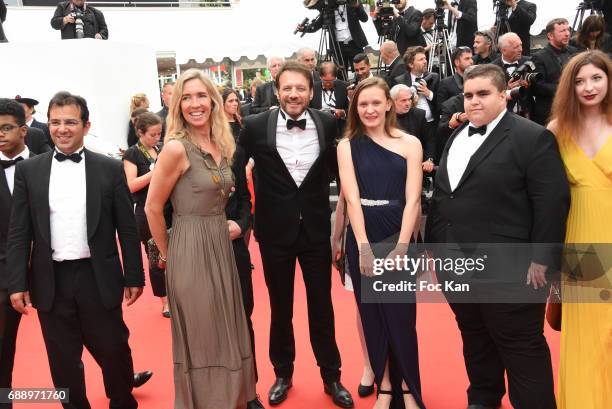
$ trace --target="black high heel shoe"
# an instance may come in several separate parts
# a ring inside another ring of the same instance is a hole
[[[368,397],[369,396],[373,394],[375,389],[374,384],[368,386],[360,383],[358,387],[358,395],[362,398]]]

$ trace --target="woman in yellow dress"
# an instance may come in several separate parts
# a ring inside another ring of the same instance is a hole
[[[571,187],[571,206],[568,218],[566,239],[567,249],[594,249],[596,254],[590,261],[598,259],[602,264],[583,262],[580,269],[573,268],[573,274],[564,277],[562,288],[562,316],[558,400],[558,408],[563,409],[612,409],[612,173],[612,63],[607,55],[599,51],[587,51],[573,57],[564,68],[554,102],[551,122],[548,128],[556,135]],[[569,265],[574,266],[568,254]]]

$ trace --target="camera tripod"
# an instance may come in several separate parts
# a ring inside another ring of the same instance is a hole
[[[452,50],[450,39],[449,31],[444,21],[444,11],[441,9],[437,9],[435,25],[433,32],[433,38],[429,55],[428,68],[428,72],[433,72],[434,66],[438,65],[438,72],[441,79],[454,75],[454,69],[451,58]]]
[[[601,10],[598,9],[594,6],[592,1],[583,1],[578,5],[575,17],[570,31],[571,35],[580,30],[587,10],[591,10],[589,15],[597,14],[601,14]]]
[[[494,39],[495,44],[497,44],[499,37],[507,33],[512,31],[508,19],[508,9],[506,5],[501,3],[506,0],[500,0],[497,4],[496,17],[494,26],[496,27],[494,35]]]

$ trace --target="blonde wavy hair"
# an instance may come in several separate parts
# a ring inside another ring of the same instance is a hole
[[[139,108],[143,108],[148,109],[149,105],[149,101],[145,93],[139,93],[134,95],[133,95],[130,102],[130,115],[135,109]]]
[[[205,87],[212,101],[212,107],[209,119],[211,132],[211,142],[215,143],[223,155],[230,163],[236,148],[235,141],[230,129],[229,124],[224,112],[222,97],[211,79],[200,70],[196,69],[189,69],[180,76],[175,84],[167,118],[167,131],[166,140],[177,139],[186,139],[193,142],[189,126],[186,121],[182,113],[181,106],[181,100],[185,84],[188,81],[196,79],[201,81]]]

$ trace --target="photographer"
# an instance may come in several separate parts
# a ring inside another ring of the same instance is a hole
[[[408,0],[395,0],[398,2],[392,1],[388,1],[386,7],[392,10],[393,15],[389,17],[391,19],[390,24],[386,32],[383,28],[386,22],[384,17],[380,18],[381,4],[383,2],[378,2],[373,16],[373,20],[379,36],[384,36],[388,39],[396,42],[400,55],[403,55],[407,48],[413,46],[421,45],[419,42],[420,28],[423,16],[421,12],[413,6],[407,7]],[[395,3],[395,8],[389,5]]]
[[[529,118],[533,107],[533,98],[530,92],[530,82],[523,78],[523,76],[517,74],[524,71],[526,61],[532,61],[530,57],[522,55],[522,43],[520,37],[515,32],[510,32],[499,37],[498,44],[501,56],[491,63],[498,66],[504,71],[506,76],[507,86],[506,96],[508,101],[507,106],[508,110],[524,117]]]
[[[6,6],[3,1],[4,0],[0,0],[0,43],[3,42],[7,42],[7,39],[4,32],[3,27],[3,22],[6,20],[7,10]]]
[[[451,31],[455,31],[456,47],[466,46],[471,47],[474,42],[474,33],[478,30],[477,15],[477,5],[476,0],[456,0],[451,3],[445,0],[436,0],[437,3],[443,3],[443,8],[448,10],[452,17],[452,27]]]
[[[497,52],[494,41],[494,36],[492,32],[487,30],[475,32],[474,46],[473,44],[474,55],[473,59],[474,65],[485,64],[490,63],[497,58]]]
[[[102,12],[95,8],[86,5],[85,0],[70,0],[59,3],[51,20],[51,27],[57,30],[61,30],[61,38],[66,39],[85,38],[108,39],[108,29]]]
[[[322,63],[319,69],[320,81],[314,83],[313,97],[310,104],[310,108],[322,110],[329,113],[335,117],[338,125],[339,130],[343,130],[349,105],[347,83],[341,80],[337,79],[337,67],[335,63],[331,61],[327,61]]]
[[[350,67],[354,56],[363,52],[364,47],[368,46],[368,42],[360,22],[368,22],[368,15],[363,7],[358,0],[304,0],[304,4],[307,8],[320,10],[320,14],[308,25],[298,25],[297,30],[308,33],[312,33],[321,29],[324,24],[328,24],[330,31],[329,46],[335,43],[339,46],[342,62],[336,61],[338,65],[345,65],[345,69]],[[328,54],[333,52],[329,49]]]
[[[536,17],[537,6],[535,4],[525,0],[505,0],[510,9],[510,13],[508,21],[511,31],[518,34],[522,42],[523,55],[529,56],[531,48],[531,40],[530,29],[535,21]]]

